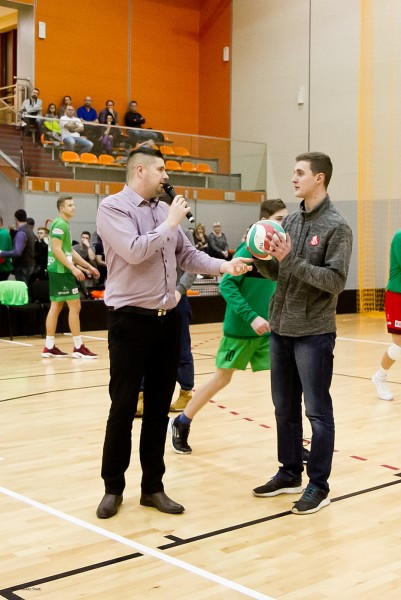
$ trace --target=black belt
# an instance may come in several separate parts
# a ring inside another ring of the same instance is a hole
[[[174,309],[149,309],[141,307],[129,306],[126,306],[116,309],[113,307],[109,307],[110,311],[118,312],[131,313],[143,315],[148,316],[157,316],[159,317],[164,316],[168,313]]]

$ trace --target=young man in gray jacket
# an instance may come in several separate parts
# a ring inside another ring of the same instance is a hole
[[[315,151],[297,156],[292,180],[296,197],[303,199],[299,211],[290,215],[285,221],[286,239],[278,238],[271,241],[271,255],[277,259],[268,261],[255,260],[256,267],[265,276],[277,280],[277,289],[270,306],[271,346],[271,386],[277,426],[279,471],[271,480],[252,491],[255,496],[268,497],[284,493],[302,493],[302,392],[304,397],[306,415],[311,424],[312,434],[311,449],[307,464],[308,484],[299,500],[295,502],[291,512],[298,514],[306,514],[316,512],[330,503],[328,479],[330,474],[334,447],[334,419],[330,388],[333,370],[333,353],[336,335],[336,307],[338,295],[345,287],[352,248],[352,232],[345,218],[335,208],[327,194],[327,189],[332,173],[332,163],[327,155]]]

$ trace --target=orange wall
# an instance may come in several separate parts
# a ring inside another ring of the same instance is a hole
[[[199,0],[134,0],[132,48],[132,95],[139,103],[139,111],[145,115],[150,126],[170,131],[197,133],[198,129],[199,77]]]
[[[219,136],[229,136],[230,94],[230,64],[222,62],[222,47],[230,44],[231,18],[231,0],[132,0],[131,57],[128,54],[129,0],[113,0],[108,11],[98,0],[68,0],[68,10],[60,10],[60,2],[53,0],[37,0],[35,15],[37,33],[37,21],[46,22],[46,40],[40,40],[35,34],[35,83],[40,89],[45,108],[49,102],[60,104],[64,94],[71,94],[75,108],[82,104],[84,96],[90,93],[95,108],[100,111],[108,98],[114,99],[121,124],[129,99],[136,99],[139,104],[139,110],[145,117],[149,126],[156,129]],[[129,75],[129,57],[131,66]]]
[[[106,99],[110,97],[115,101],[118,114],[126,111],[128,56],[127,58],[128,20],[128,0],[114,0],[109,10],[100,10],[101,3],[97,0],[70,0],[62,9],[58,1],[50,0],[37,0],[35,15],[37,21],[44,21],[46,25],[46,39],[42,40],[35,36],[35,85],[39,86],[45,108],[50,102],[54,102],[59,106],[64,95],[71,95],[74,107],[82,106],[85,95],[91,95],[96,110],[104,108]]]
[[[200,58],[199,83],[199,134],[220,137],[230,137],[230,101],[231,71],[230,62],[223,62],[223,48],[227,46],[231,48],[231,0],[200,0],[200,34],[199,38]]]

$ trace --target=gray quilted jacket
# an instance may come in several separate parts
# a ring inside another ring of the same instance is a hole
[[[270,305],[269,320],[272,330],[277,334],[296,337],[334,332],[336,328],[335,316],[338,294],[345,288],[352,248],[352,232],[345,218],[334,206],[327,195],[324,200],[312,211],[306,212],[302,201],[299,211],[288,216],[284,223],[284,228],[290,235],[292,243],[292,250],[280,263],[276,260],[264,261],[255,258],[255,265],[262,275],[277,281],[277,288]]]

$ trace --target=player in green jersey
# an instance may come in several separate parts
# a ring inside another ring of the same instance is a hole
[[[88,270],[94,278],[99,278],[99,272],[79,255],[72,247],[72,241],[69,222],[75,213],[75,206],[73,198],[68,196],[63,196],[58,199],[57,204],[59,215],[52,223],[49,236],[48,267],[49,285],[51,305],[46,322],[46,343],[42,353],[43,358],[64,357],[68,354],[55,347],[55,334],[59,315],[65,302],[67,302],[69,313],[69,326],[73,337],[74,347],[72,354],[73,358],[93,359],[98,356],[83,345],[80,330],[80,322],[79,315],[81,306],[77,280],[83,280],[85,276],[83,272],[75,266],[74,262]]]
[[[229,384],[235,371],[245,369],[249,363],[253,371],[270,370],[270,327],[268,321],[268,309],[270,300],[276,288],[276,283],[260,275],[255,271],[236,277],[225,275],[220,285],[220,290],[227,304],[223,325],[223,335],[216,357],[216,370],[212,377],[200,387],[179,416],[170,420],[169,429],[173,450],[180,454],[190,454],[192,450],[187,441],[191,422],[199,410],[218,392]],[[271,219],[280,223],[288,214],[285,204],[281,199],[263,201],[260,211],[260,219]],[[237,249],[234,256],[251,257],[244,241]]]

